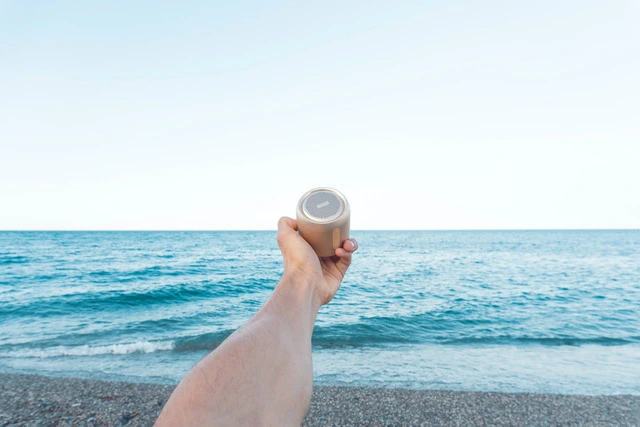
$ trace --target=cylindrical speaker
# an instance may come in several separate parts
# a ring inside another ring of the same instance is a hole
[[[345,197],[337,190],[325,187],[313,189],[304,194],[298,203],[296,214],[299,234],[306,240],[320,257],[326,257],[335,255],[335,250],[341,246],[349,237],[350,227],[350,207]]]

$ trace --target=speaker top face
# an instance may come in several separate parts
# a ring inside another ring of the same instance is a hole
[[[338,192],[334,190],[325,188],[310,191],[302,201],[302,209],[305,216],[314,221],[319,222],[329,222],[337,218],[343,213],[345,205],[344,197]]]

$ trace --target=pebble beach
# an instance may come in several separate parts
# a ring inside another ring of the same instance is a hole
[[[331,426],[354,425],[394,426],[409,425],[454,426],[519,425],[534,426],[629,426],[640,425],[640,395],[594,396],[512,393],[468,392],[348,387],[316,386],[309,411],[303,422],[304,426]],[[57,378],[32,375],[0,374],[0,426],[152,426],[173,389],[174,385],[131,383],[69,378]]]

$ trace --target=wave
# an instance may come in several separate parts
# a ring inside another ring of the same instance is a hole
[[[517,346],[535,345],[550,346],[574,346],[589,345],[616,346],[640,343],[640,336],[621,337],[544,337],[509,335],[489,335],[480,337],[470,336],[461,336],[452,340],[449,335],[436,335],[428,337],[395,333],[380,334],[373,326],[345,324],[327,327],[315,327],[312,340],[312,344],[317,347],[385,347],[391,345],[417,345],[424,344],[458,346],[506,345]],[[213,350],[235,331],[229,329],[211,333],[207,333],[175,339],[175,344],[172,350],[178,352]],[[364,333],[365,328],[368,332]]]
[[[313,343],[319,346],[383,346],[389,344],[417,344],[424,343],[458,345],[502,344],[519,345],[538,344],[547,346],[595,344],[607,346],[640,343],[640,336],[635,328],[621,329],[618,325],[621,321],[603,328],[594,328],[587,325],[580,327],[575,326],[559,328],[555,330],[548,325],[535,326],[530,324],[523,325],[522,320],[488,317],[483,318],[460,310],[445,309],[405,316],[380,316],[361,318],[355,323],[316,326],[314,330]]]
[[[124,355],[138,353],[151,353],[159,351],[191,352],[214,349],[235,331],[230,329],[217,332],[182,337],[174,340],[157,341],[153,342],[143,341],[94,346],[89,345],[77,346],[60,346],[40,348],[29,348],[0,352],[0,358],[49,358],[69,356],[95,356],[112,354],[113,355]]]
[[[230,335],[235,331],[233,330],[225,330],[216,332],[200,334],[191,336],[183,337],[176,340],[173,350],[177,352],[186,352],[206,350],[212,350],[218,346]]]
[[[129,280],[133,279],[150,278],[172,276],[187,276],[193,274],[207,273],[207,271],[201,268],[190,266],[180,266],[172,267],[161,265],[154,265],[134,270],[125,271],[113,270],[95,270],[86,274],[90,277],[95,276],[112,276],[115,278]]]
[[[34,313],[38,313],[42,317],[59,314],[66,315],[71,311],[93,312],[112,309],[118,307],[128,307],[157,305],[177,303],[189,301],[207,300],[220,297],[230,297],[271,288],[275,285],[274,280],[264,279],[248,279],[242,282],[235,278],[216,281],[205,280],[194,282],[185,282],[174,285],[167,285],[145,290],[134,291],[120,290],[112,290],[55,296],[50,298],[34,300],[24,303],[7,304],[0,309],[0,313],[13,314],[26,314],[30,316]]]
[[[115,344],[99,346],[89,346],[89,345],[70,347],[61,346],[39,349],[24,349],[11,351],[4,353],[0,353],[0,357],[13,358],[49,358],[69,356],[92,356],[112,354],[115,355],[124,355],[136,353],[152,353],[158,351],[165,351],[174,349],[174,341],[168,341],[151,342],[147,341],[138,341],[140,342]]]
[[[0,254],[0,265],[22,264],[27,263],[29,262],[29,258],[25,256],[8,254]]]
[[[349,347],[382,347],[395,344],[425,344],[453,346],[511,345],[516,346],[531,345],[552,346],[576,346],[587,345],[616,346],[632,344],[640,342],[640,337],[621,338],[601,337],[588,338],[572,337],[554,337],[500,336],[470,337],[448,340],[433,340],[429,342],[408,342],[402,339],[382,339],[378,336],[369,335],[365,336],[351,335],[347,333],[341,336],[335,336],[335,328],[329,328],[333,331],[329,336],[321,329],[314,332],[312,343],[314,347],[332,348]],[[4,352],[0,352],[0,358],[45,358],[111,355],[145,354],[161,351],[170,351],[182,353],[205,351],[211,351],[218,347],[234,330],[229,329],[215,332],[183,337],[172,340],[150,342],[143,341],[94,346],[89,345],[77,346],[62,346],[39,348],[28,348]],[[349,329],[345,324],[345,330]]]
[[[379,345],[398,343],[409,343],[441,342],[454,337],[462,337],[464,333],[478,333],[482,335],[491,335],[497,327],[501,327],[504,325],[497,325],[490,319],[482,319],[466,316],[460,311],[447,309],[405,316],[380,316],[361,318],[358,322],[324,326],[316,326],[314,330],[313,341],[315,345],[326,346],[356,346]]]
[[[640,343],[640,336],[617,337],[597,336],[533,336],[502,333],[506,328],[502,327],[494,329],[488,328],[481,331],[467,330],[434,331],[418,325],[402,325],[399,321],[398,328],[369,324],[349,324],[315,328],[312,342],[314,346],[325,347],[381,347],[397,344],[429,344],[459,346],[506,345],[524,346],[529,345],[556,346],[578,346],[591,344],[605,346],[616,346]],[[473,335],[478,332],[485,335]]]
[[[395,339],[382,339],[372,336],[347,336],[329,339],[314,336],[312,344],[317,347],[327,348],[342,347],[383,347],[396,344],[414,345],[425,344],[453,346],[509,345],[514,346],[538,345],[551,347],[560,346],[580,346],[584,345],[617,346],[640,343],[639,338],[628,339],[603,337],[589,338],[544,338],[509,336],[491,336],[478,338],[470,337],[449,340],[445,339],[438,339],[418,341],[399,338]]]
[[[547,346],[577,346],[591,344],[606,346],[613,346],[631,344],[640,342],[640,337],[617,338],[609,337],[541,337],[515,336],[503,335],[503,336],[469,337],[442,341],[443,344],[459,345],[508,344],[514,345],[537,344]]]

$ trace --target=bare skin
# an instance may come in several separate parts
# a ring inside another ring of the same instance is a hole
[[[333,257],[319,258],[307,242],[298,234],[296,220],[284,217],[279,220],[277,241],[284,259],[284,273],[274,291],[260,310],[244,325],[230,336],[216,349],[197,364],[183,379],[174,391],[156,422],[156,426],[223,425],[271,425],[286,426],[300,425],[308,409],[312,393],[313,378],[311,348],[311,338],[318,309],[332,299],[338,290],[352,259],[352,253],[359,247],[355,239],[346,240]]]

